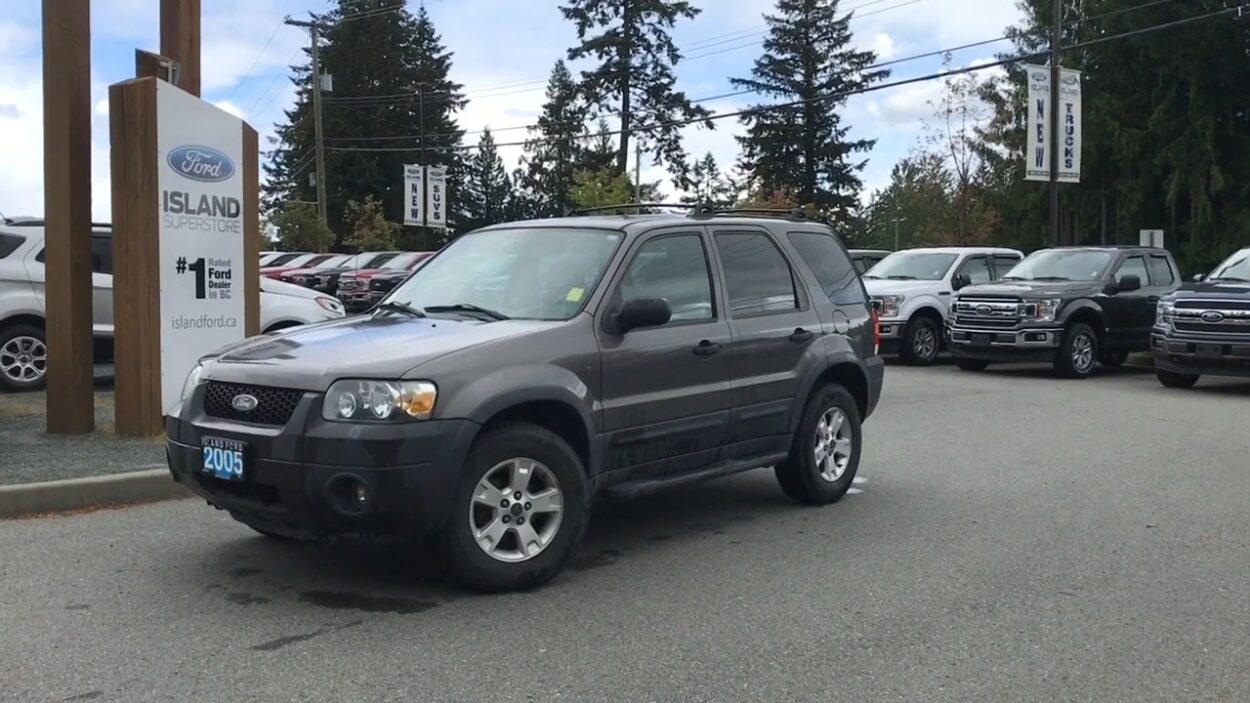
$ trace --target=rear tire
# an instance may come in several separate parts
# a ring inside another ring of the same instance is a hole
[[[1200,375],[1196,374],[1185,374],[1156,369],[1156,374],[1157,378],[1162,385],[1169,388],[1176,388],[1185,389],[1193,387],[1200,380]]]
[[[466,461],[448,521],[443,530],[441,542],[454,572],[465,585],[486,593],[530,589],[546,583],[559,574],[583,539],[589,515],[590,492],[583,463],[564,439],[545,428],[527,423],[509,423],[487,431],[475,441]]]
[[[33,391],[43,389],[46,384],[48,354],[44,329],[31,325],[14,325],[0,330],[0,388],[10,391]]]
[[[958,358],[955,363],[959,369],[966,371],[978,372],[986,370],[990,366],[990,362],[986,360],[965,358]]]
[[[841,385],[831,384],[818,389],[805,408],[791,447],[789,457],[773,469],[784,494],[797,502],[808,505],[825,505],[839,501],[851,487],[858,468],[862,444],[862,431],[859,411],[853,397]]]
[[[938,324],[928,317],[921,316],[914,318],[908,322],[901,340],[900,356],[905,363],[917,366],[929,366],[936,362],[941,346],[941,331]]]
[[[1088,324],[1076,323],[1065,330],[1054,365],[1059,375],[1065,378],[1084,379],[1091,375],[1096,367],[1096,361],[1099,357],[1099,344],[1097,335]]]

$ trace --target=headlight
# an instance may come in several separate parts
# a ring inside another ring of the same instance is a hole
[[[1062,299],[1058,298],[1052,298],[1046,299],[1027,300],[1023,302],[1026,307],[1026,312],[1031,311],[1034,319],[1038,321],[1049,322],[1055,321],[1058,310],[1062,303]]]
[[[424,381],[340,380],[331,385],[325,397],[322,410],[323,419],[334,421],[393,422],[428,419],[432,415],[438,391],[433,383]]]
[[[319,306],[328,311],[336,314],[340,314],[344,312],[342,304],[337,299],[326,297],[317,297],[315,300]]]
[[[880,301],[880,317],[885,318],[895,318],[899,316],[901,306],[905,299],[905,296],[883,296],[877,299]]]
[[[189,373],[184,381],[180,397],[184,402],[190,395],[198,384],[204,368],[204,362],[198,362]]]
[[[1157,304],[1155,327],[1168,327],[1172,321],[1175,308],[1174,302],[1170,301],[1162,301]]]

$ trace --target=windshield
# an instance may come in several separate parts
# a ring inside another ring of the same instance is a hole
[[[1002,279],[1007,280],[1064,281],[1099,281],[1113,257],[1113,251],[1082,251],[1044,250],[1032,254],[1010,270]]]
[[[295,253],[288,253],[279,255],[266,262],[265,266],[275,267],[285,265],[305,256],[305,254]]]
[[[323,261],[315,266],[315,268],[322,269],[336,268],[343,265],[345,263],[351,258],[349,255],[337,255]]]
[[[917,280],[935,281],[943,279],[958,257],[954,254],[942,253],[899,252],[889,256],[870,269],[863,277],[868,279]]]
[[[449,306],[474,306],[494,311],[509,318],[565,320],[576,315],[598,284],[622,237],[618,231],[544,228],[519,228],[476,232],[458,238],[391,293],[386,300],[425,310]]]
[[[1209,280],[1221,280],[1250,281],[1250,249],[1243,249],[1227,259],[1214,269]]]
[[[406,253],[395,257],[381,266],[382,270],[398,270],[407,269],[426,255],[423,253]]]

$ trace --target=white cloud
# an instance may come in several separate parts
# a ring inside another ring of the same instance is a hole
[[[888,33],[882,32],[873,35],[871,47],[879,60],[888,60],[895,56],[896,47],[894,41]]]

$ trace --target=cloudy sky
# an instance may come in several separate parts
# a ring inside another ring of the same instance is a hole
[[[553,64],[575,40],[575,29],[559,14],[557,0],[426,0],[426,4],[447,46],[455,52],[454,78],[464,84],[471,102],[460,118],[465,130],[512,128],[532,123],[543,101],[543,82]],[[248,120],[265,138],[293,98],[287,68],[308,41],[305,32],[281,24],[282,18],[327,9],[330,0],[203,0],[203,97]],[[42,161],[41,34],[39,0],[0,1],[0,211],[10,216],[43,213]],[[880,60],[894,60],[998,37],[1021,16],[1013,0],[842,0],[842,8],[855,10],[852,28],[860,45],[877,51]],[[97,220],[110,217],[107,85],[133,77],[133,49],[158,50],[158,0],[89,0],[92,9],[93,211]],[[679,25],[673,36],[688,58],[678,68],[680,88],[694,99],[732,91],[727,77],[747,75],[762,40],[762,13],[770,11],[774,0],[694,0],[704,13]],[[916,144],[940,84],[934,82],[890,89],[852,99],[844,118],[854,137],[879,140],[863,178],[871,189],[885,185],[892,165]],[[732,136],[740,130],[735,119],[719,121],[717,130],[689,129],[686,146],[694,155],[711,151],[723,165],[732,163],[739,151]],[[939,71],[938,57],[893,65],[895,80]],[[971,65],[1011,46],[1005,42],[955,53],[955,65]],[[714,111],[731,111],[751,105],[750,96],[705,102]],[[516,141],[524,131],[500,132],[498,141]],[[520,154],[519,148],[502,150],[511,165]],[[644,178],[662,178],[662,170],[644,168]]]

